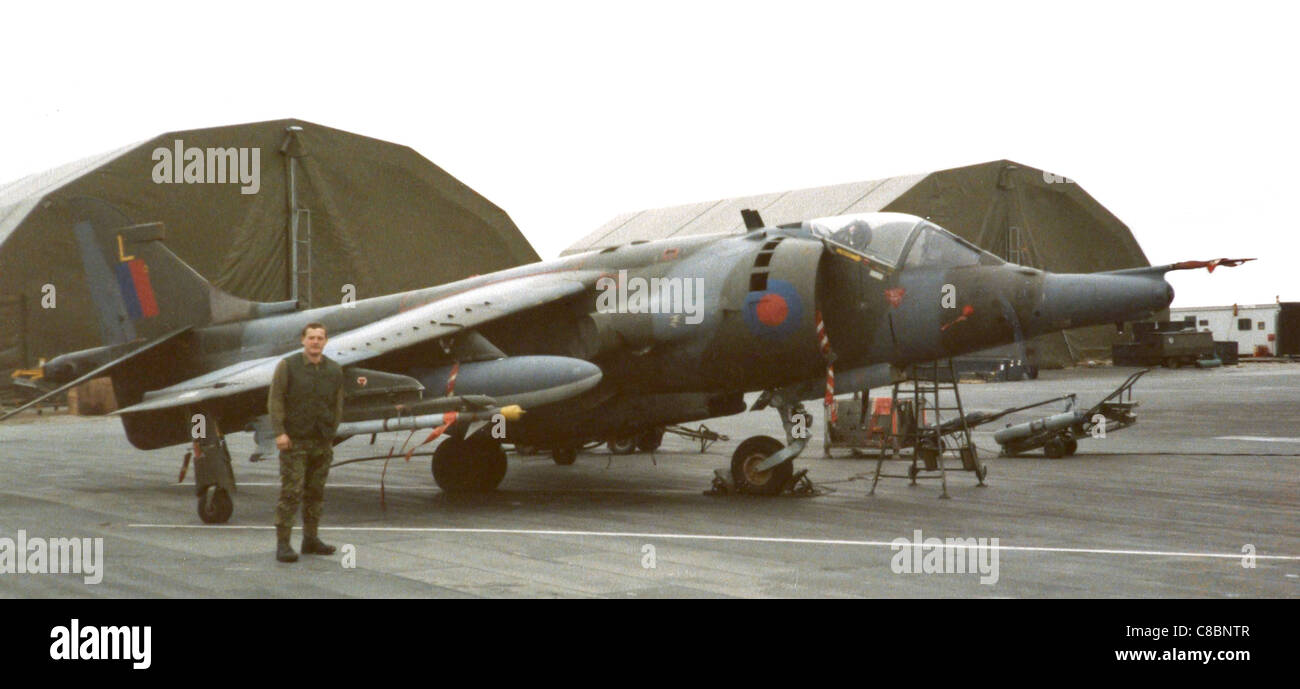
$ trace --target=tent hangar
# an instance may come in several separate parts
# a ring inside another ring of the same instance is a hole
[[[162,222],[168,248],[217,286],[244,299],[269,302],[296,299],[305,307],[339,303],[349,294],[357,299],[430,286],[539,260],[537,254],[504,211],[408,147],[294,119],[287,119],[168,133],[0,186],[0,343],[0,364],[6,371],[35,365],[39,358],[104,344],[92,301],[87,292],[74,231],[76,199],[87,197],[111,204],[136,224]]]

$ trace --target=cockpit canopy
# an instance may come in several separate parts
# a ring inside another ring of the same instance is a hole
[[[887,212],[844,215],[813,219],[801,224],[802,228],[816,236],[870,257],[891,266],[902,265],[905,251],[907,267],[953,267],[969,265],[999,265],[1004,261],[926,220],[909,214]]]

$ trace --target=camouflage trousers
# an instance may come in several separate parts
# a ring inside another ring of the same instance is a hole
[[[301,502],[304,527],[313,531],[320,521],[324,496],[324,490],[332,458],[332,446],[329,442],[293,440],[290,450],[280,452],[281,491],[276,509],[275,526],[292,528]]]

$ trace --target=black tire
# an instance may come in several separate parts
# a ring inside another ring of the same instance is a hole
[[[607,443],[607,447],[611,453],[618,455],[625,455],[635,453],[637,446],[637,441],[636,437],[628,436],[610,438]]]
[[[1065,439],[1065,456],[1073,456],[1076,452],[1078,448],[1078,443],[1076,439],[1072,438]]]
[[[551,450],[552,458],[556,465],[567,466],[575,464],[578,453],[578,448],[574,447],[556,447]]]
[[[495,490],[507,473],[508,464],[506,453],[499,442],[486,433],[479,433],[467,439],[467,443],[473,448],[471,452],[475,462],[475,490],[482,492],[489,492]]]
[[[435,482],[445,493],[487,492],[495,489],[505,475],[507,467],[506,455],[499,442],[484,434],[477,434],[465,439],[450,437],[443,441],[434,452],[432,471]]]
[[[454,436],[449,436],[435,449],[432,461],[432,475],[439,488],[448,493],[462,493],[472,491],[474,483],[472,479],[471,466],[464,451],[465,440]]]
[[[1063,457],[1065,455],[1066,445],[1064,441],[1061,437],[1057,436],[1048,440],[1043,449],[1044,454],[1047,458],[1056,459]]]
[[[652,452],[656,450],[661,446],[665,431],[663,427],[656,427],[647,430],[638,435],[636,439],[636,448],[644,452]]]
[[[233,501],[228,492],[220,487],[211,487],[197,498],[197,511],[200,518],[205,524],[220,524],[228,522],[233,513]],[[211,492],[211,501],[207,500],[207,494]]]
[[[778,495],[793,476],[793,461],[786,461],[766,471],[758,472],[752,468],[768,457],[784,448],[783,442],[768,436],[754,436],[743,441],[733,453],[731,468],[733,480],[740,491],[765,495]]]

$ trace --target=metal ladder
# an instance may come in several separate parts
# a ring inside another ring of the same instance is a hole
[[[293,298],[299,302],[301,308],[312,308],[311,257],[311,213],[309,208],[297,207],[292,210],[291,231],[292,250],[291,267],[293,275]]]
[[[882,444],[869,494],[873,495],[880,478],[907,478],[914,486],[918,480],[941,480],[943,500],[948,498],[945,456],[957,457],[963,470],[974,471],[980,486],[985,486],[986,467],[979,461],[961,401],[958,381],[950,358],[941,365],[938,360],[909,366],[893,385],[891,406],[896,410],[900,409],[900,400],[910,400],[914,418],[911,423],[905,423]],[[912,447],[911,462],[906,475],[883,473],[884,460],[899,458],[901,447]],[[950,393],[951,401],[945,404],[945,392]],[[932,422],[926,418],[928,412],[934,415]]]

